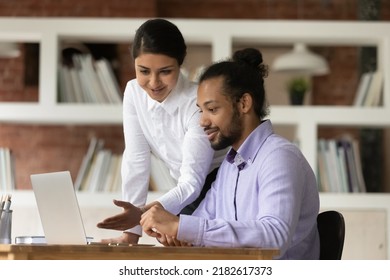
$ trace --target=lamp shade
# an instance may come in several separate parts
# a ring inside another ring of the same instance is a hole
[[[9,42],[0,42],[0,58],[14,58],[19,56],[20,55],[20,51],[17,43]]]
[[[323,75],[329,73],[329,68],[326,60],[322,57],[312,52],[307,49],[306,45],[301,43],[297,43],[291,52],[287,53],[276,58],[274,62],[272,67],[274,71],[283,72],[289,72],[305,74],[316,75]]]

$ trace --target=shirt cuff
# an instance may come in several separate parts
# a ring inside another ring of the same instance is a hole
[[[177,202],[177,198],[173,197],[172,196],[171,194],[167,193],[158,199],[157,200],[163,207],[165,210],[175,215],[176,215],[181,211],[183,207],[179,206]]]
[[[183,242],[191,243],[192,245],[199,246],[201,245],[203,237],[205,221],[203,218],[194,216],[186,215],[180,215],[177,239]]]
[[[124,231],[127,232],[128,232],[136,234],[140,236],[142,236],[142,227],[139,225],[136,226],[130,229]]]

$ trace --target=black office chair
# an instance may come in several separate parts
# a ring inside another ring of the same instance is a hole
[[[320,239],[320,260],[341,260],[343,250],[345,234],[345,223],[344,218],[342,214],[336,211],[331,210],[319,213],[317,217],[317,225],[319,233]]]

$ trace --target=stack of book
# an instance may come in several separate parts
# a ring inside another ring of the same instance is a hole
[[[366,186],[363,176],[359,146],[358,140],[348,137],[344,137],[339,139],[319,139],[318,144],[318,163],[319,185],[320,192],[341,192],[345,193],[350,192],[366,192]]]
[[[14,160],[12,152],[10,148],[4,147],[0,147],[0,191],[5,192],[15,190],[15,175]]]
[[[66,65],[64,64],[59,67],[59,101],[66,103],[76,103],[121,104],[122,102],[120,87],[110,64],[107,59],[103,58],[98,60],[94,60],[91,54],[75,54],[72,55],[72,65]]]
[[[373,107],[381,105],[382,94],[383,82],[383,73],[380,71],[372,71],[374,72],[369,72],[362,74],[353,103],[354,106],[358,106]]]
[[[90,141],[89,147],[84,157],[74,184],[77,191],[104,192],[119,192],[121,189],[121,167],[122,155],[112,153],[110,150],[104,148],[104,140],[93,137]]]

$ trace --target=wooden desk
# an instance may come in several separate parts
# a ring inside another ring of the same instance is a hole
[[[22,245],[0,244],[0,260],[132,260],[225,260],[269,260],[278,255],[279,250],[273,249],[241,248],[222,248],[188,247],[170,247],[148,246],[120,246],[98,245]]]

